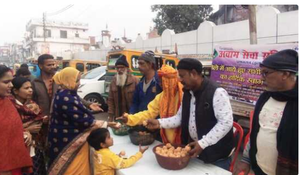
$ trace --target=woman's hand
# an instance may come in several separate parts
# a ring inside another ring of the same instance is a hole
[[[93,103],[88,107],[92,110],[98,112],[98,111],[102,111],[104,110],[100,107],[101,105],[97,103]]]
[[[39,133],[39,132],[41,128],[41,124],[39,123],[35,123],[30,125],[26,128],[25,129],[25,130],[30,132],[31,133]]]
[[[30,104],[25,105],[32,111],[36,114],[39,114],[40,110],[39,106],[38,105],[34,103],[30,103]]]
[[[34,121],[28,121],[30,122],[23,123],[23,127],[26,131],[27,129]]]
[[[108,122],[108,127],[114,128],[115,129],[119,129],[121,126],[121,124],[117,122]]]
[[[92,130],[97,129],[102,127],[104,123],[104,121],[98,120],[94,120],[94,124],[92,126]]]
[[[45,124],[49,123],[49,117],[48,116],[44,116],[43,119],[43,123]]]
[[[24,135],[25,143],[27,147],[31,145],[32,143],[32,135],[28,132],[24,132]]]

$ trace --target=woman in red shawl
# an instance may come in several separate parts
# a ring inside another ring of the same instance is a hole
[[[42,116],[41,110],[37,104],[31,100],[33,91],[30,80],[24,77],[17,77],[12,80],[13,87],[12,92],[14,98],[11,99],[19,114],[23,123],[24,129],[32,134],[33,142],[32,146],[30,148],[30,156],[32,157],[34,165],[33,167],[34,173],[33,171],[32,175],[42,175],[46,174],[44,155],[42,144],[42,139],[43,135],[40,131],[41,127],[43,123],[43,117],[47,119],[47,116]]]
[[[18,113],[15,107],[7,97],[10,93],[12,86],[11,82],[13,78],[12,74],[7,66],[0,65],[0,126],[0,142],[1,140],[0,149],[0,175],[20,175],[27,172],[32,172],[32,161],[29,154],[24,142],[24,132],[22,122]],[[26,142],[30,141],[30,135],[26,134],[27,137]]]

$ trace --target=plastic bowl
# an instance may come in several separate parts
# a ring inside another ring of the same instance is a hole
[[[128,135],[128,131],[130,128],[130,127],[124,124],[123,123],[119,129],[116,129],[112,128],[112,132],[116,135],[121,136]]]
[[[156,153],[156,149],[157,147],[161,147],[161,148],[166,145],[164,144],[159,144],[153,148],[153,151],[155,155],[157,161],[159,165],[163,168],[170,170],[179,170],[184,168],[188,165],[190,158],[190,156],[188,154],[184,157],[177,157],[179,158],[171,157],[167,157],[160,155]],[[176,148],[180,146],[180,147],[184,147],[184,145],[172,145]]]
[[[137,126],[132,128],[128,131],[131,142],[135,145],[139,145],[139,144],[143,146],[147,145],[151,145],[155,140],[155,133],[148,130],[145,127],[141,126]],[[140,135],[139,133],[140,131],[144,132],[145,131],[149,134],[147,135]]]

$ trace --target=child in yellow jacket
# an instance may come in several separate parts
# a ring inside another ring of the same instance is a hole
[[[87,139],[87,141],[91,147],[92,147],[96,150],[94,153],[94,174],[97,175],[115,175],[116,170],[129,167],[133,165],[141,158],[143,154],[148,148],[148,146],[144,148],[142,148],[139,144],[139,152],[136,154],[127,159],[123,159],[118,155],[110,151],[109,147],[113,145],[113,139],[110,135],[109,131],[105,128],[100,128],[91,132]]]

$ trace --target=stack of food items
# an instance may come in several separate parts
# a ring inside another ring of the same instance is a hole
[[[137,145],[141,144],[143,146],[152,144],[155,140],[155,132],[152,132],[150,131],[146,128],[141,125],[140,125],[132,127],[129,131],[128,130],[130,139],[133,144]]]
[[[178,158],[179,157],[183,157],[187,156],[189,152],[191,149],[189,145],[188,145],[183,148],[178,146],[177,148],[176,146],[176,148],[169,143],[168,142],[165,146],[161,147],[157,147],[156,149],[156,153],[162,156],[169,157],[174,157]]]
[[[119,122],[116,124],[119,126],[116,126],[120,129],[112,129],[113,133],[116,135],[122,136],[127,135],[128,135],[128,131],[130,128],[130,127],[123,123]],[[123,113],[125,114],[122,116],[127,117],[128,117],[128,114],[127,113]]]
[[[189,151],[190,153],[191,148],[189,145],[185,146],[179,145],[172,145],[169,143],[165,144],[161,144],[156,146],[153,148],[153,152],[155,153],[156,159],[159,165],[162,167],[166,169],[173,170],[179,170],[184,168],[188,165],[190,158]]]
[[[145,131],[140,131],[137,133],[141,136],[148,135],[150,135],[150,133]]]

